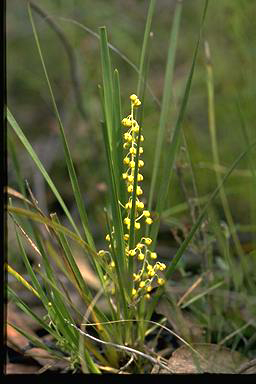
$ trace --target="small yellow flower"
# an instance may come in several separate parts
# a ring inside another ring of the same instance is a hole
[[[144,203],[140,201],[138,201],[137,200],[136,205],[138,209],[143,209],[144,207]]]
[[[137,293],[137,291],[134,287],[132,290],[132,296],[135,296]]]
[[[145,211],[144,209],[143,214],[145,217],[150,217],[150,211],[146,210]]]
[[[138,172],[137,180],[139,181],[143,181],[143,175],[139,173]]]
[[[98,250],[98,256],[104,257],[103,256],[105,255],[105,251],[104,250],[100,250],[99,252]]]
[[[139,280],[140,276],[138,274],[134,273],[133,274],[133,281],[135,281]]]
[[[146,245],[151,245],[152,241],[152,239],[150,238],[145,238],[144,240]]]
[[[143,160],[139,160],[138,165],[139,169],[140,168],[144,166],[144,161]]]
[[[165,280],[162,278],[158,278],[157,283],[161,286],[165,284]]]
[[[137,98],[137,95],[136,94],[132,94],[131,96],[130,94],[130,99],[133,103]]]
[[[152,259],[156,259],[157,257],[157,253],[155,252],[151,252],[150,255],[151,260]]]
[[[153,221],[149,216],[148,219],[147,217],[145,221],[147,225],[148,223],[149,225],[153,223]]]
[[[135,168],[135,161],[131,160],[130,162],[129,160],[129,164],[130,168],[133,168],[131,169]]]
[[[136,222],[135,223],[135,229],[140,229],[140,223]]]
[[[122,178],[125,179],[127,179],[128,176],[126,172],[122,174]]]
[[[146,290],[147,292],[151,292],[152,290],[152,286],[150,285],[146,287]]]
[[[140,186],[137,186],[136,193],[138,196],[142,195],[143,193],[143,191]]]
[[[107,241],[110,241],[110,235],[108,233],[105,238]]]
[[[149,293],[146,293],[144,296],[145,299],[149,300],[151,296],[150,295]]]
[[[130,220],[127,216],[124,220],[124,224],[128,225],[129,223],[130,225]]]
[[[132,250],[129,250],[129,255],[131,256],[135,256],[136,252],[134,249],[130,249]]]
[[[143,261],[145,257],[146,256],[142,253],[141,252],[138,256],[138,260],[141,261]]]
[[[134,176],[130,175],[129,175],[127,179],[128,179],[128,182],[133,182],[134,180]]]
[[[127,241],[129,240],[129,234],[125,234],[124,236],[124,240]]]
[[[140,289],[141,288],[144,288],[145,286],[145,281],[141,281],[139,284]]]
[[[127,189],[128,193],[134,192],[133,191],[133,185],[129,185]]]
[[[135,155],[136,153],[136,148],[132,147],[131,147],[129,151],[131,155],[132,154]]]
[[[123,160],[123,162],[126,166],[127,165],[131,162],[130,161],[129,157],[125,157]]]

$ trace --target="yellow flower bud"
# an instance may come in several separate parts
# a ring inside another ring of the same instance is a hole
[[[165,280],[162,278],[158,278],[157,283],[161,286],[165,284]]]
[[[140,223],[136,222],[135,223],[135,229],[140,229]]]
[[[143,214],[145,217],[150,217],[150,211],[146,210],[145,211],[144,209]]]
[[[150,238],[145,238],[145,240],[144,240],[146,245],[151,245],[152,241],[152,239]]]
[[[136,94],[132,94],[131,96],[130,94],[130,99],[133,103],[137,98],[137,95]]]
[[[147,217],[145,221],[147,225],[148,223],[149,225],[153,223],[153,221],[149,216],[148,219]]]
[[[157,253],[155,252],[151,252],[150,255],[151,260],[152,259],[156,259],[157,257]]]

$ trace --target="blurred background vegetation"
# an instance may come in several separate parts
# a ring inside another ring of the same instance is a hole
[[[106,24],[110,43],[137,66],[139,61],[147,12],[148,1],[136,0],[54,0],[39,0],[35,3],[49,18],[42,17],[38,12],[34,12],[35,19],[46,64],[71,150],[91,225],[96,236],[102,239],[104,223],[102,209],[105,200],[106,178],[105,158],[100,126],[102,115],[98,87],[102,80],[99,53],[99,41],[92,33],[98,33],[98,27]],[[206,65],[203,42],[207,40],[210,47],[214,78],[217,135],[221,165],[228,168],[233,161],[247,146],[242,129],[244,123],[250,141],[256,140],[255,122],[256,118],[255,99],[256,86],[255,69],[256,49],[255,45],[256,15],[255,1],[247,0],[224,0],[210,2],[183,129],[194,168],[199,197],[215,189],[216,184],[208,123],[208,108],[206,78]],[[7,86],[8,106],[24,131],[62,195],[66,203],[76,219],[78,218],[58,135],[58,128],[33,35],[25,0],[8,0],[7,5]],[[167,129],[169,134],[176,120],[177,109],[191,63],[204,2],[200,0],[185,0],[178,43],[173,92],[173,104],[170,115],[170,123]],[[170,29],[172,24],[175,1],[158,0],[153,21],[149,75],[148,82],[155,96],[161,101]],[[225,185],[235,223],[243,225],[253,224],[252,215],[255,210],[255,194],[247,157],[239,166],[242,171],[233,173]],[[22,176],[29,181],[31,188],[44,212],[59,211],[54,197],[17,138],[10,132],[9,138],[15,147]],[[145,100],[144,146],[145,174],[144,189],[146,198],[148,194],[159,116],[159,108],[148,91]],[[116,53],[112,51],[112,67],[118,69],[120,76],[123,116],[129,112],[128,96],[136,90],[138,76],[135,70]],[[172,207],[187,200],[176,173],[171,183],[167,207]],[[186,157],[181,150],[176,163],[182,166],[182,181],[186,186],[188,196],[193,197],[191,175],[186,163]],[[18,189],[13,163],[9,158],[8,185]],[[176,216],[180,221],[189,222],[188,211]],[[224,219],[220,201],[216,199],[216,206],[220,218]],[[49,21],[60,30],[65,44]],[[74,75],[78,82],[74,87]]]

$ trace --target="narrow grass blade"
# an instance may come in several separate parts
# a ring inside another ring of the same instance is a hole
[[[177,120],[172,137],[172,139],[166,151],[164,162],[163,171],[163,175],[159,189],[159,193],[157,197],[156,209],[157,215],[161,216],[165,203],[170,183],[170,181],[173,171],[173,167],[175,159],[176,154],[178,150],[180,141],[182,124],[184,117],[189,97],[197,56],[203,27],[206,15],[208,4],[208,0],[206,0],[201,21],[200,26],[199,34],[194,53],[193,58],[192,64],[186,84],[185,90],[181,106],[179,112]],[[152,246],[154,246],[159,228],[160,219],[153,224],[150,234],[150,236],[153,240]]]
[[[158,131],[155,151],[151,182],[150,187],[148,205],[148,209],[152,210],[153,198],[156,186],[157,179],[157,175],[159,171],[160,160],[163,149],[163,143],[164,139],[165,131],[168,121],[171,102],[172,90],[172,86],[174,67],[176,52],[179,29],[181,17],[182,7],[182,3],[180,0],[176,5],[174,17],[171,30],[167,61],[166,65],[164,85],[162,104]]]
[[[14,277],[29,290],[37,297],[40,298],[40,296],[38,292],[28,283],[26,279],[25,279],[16,271],[8,264],[6,264],[6,268],[8,273],[9,273]]]
[[[123,168],[123,136],[121,122],[122,117],[121,110],[120,89],[119,74],[116,68],[114,72],[113,83],[113,105],[114,111],[113,116],[114,120],[113,139],[112,145],[114,154],[115,154],[114,164],[116,167],[115,172],[117,181],[118,189],[119,189],[118,194],[120,201],[124,204],[127,200],[127,192],[122,178]]]
[[[213,285],[207,289],[203,292],[199,293],[201,294],[196,295],[186,302],[181,305],[182,310],[183,309],[187,307],[193,303],[206,295],[210,294],[209,293],[223,285],[225,282],[226,281],[221,281]]]
[[[207,72],[207,80],[208,102],[208,116],[210,135],[211,139],[212,153],[214,162],[218,167],[220,163],[219,157],[216,128],[215,113],[214,86],[213,71],[211,60],[209,44],[205,41],[206,70]],[[220,197],[225,215],[235,246],[238,255],[242,266],[245,272],[246,265],[244,263],[244,253],[239,240],[237,233],[236,233],[234,221],[232,215],[226,194],[224,188],[220,188]],[[220,185],[221,181],[220,174],[216,173],[217,184]]]
[[[144,86],[145,80],[144,75],[146,72],[147,61],[146,59],[148,48],[150,36],[152,21],[156,3],[156,0],[151,0],[149,6],[148,10],[147,17],[144,34],[143,43],[141,53],[139,69],[139,75],[137,89],[137,94],[139,98],[143,101],[142,96],[142,90]]]
[[[103,97],[105,118],[106,126],[108,137],[108,141],[110,145],[110,151],[112,154],[113,132],[113,82],[111,64],[110,56],[108,47],[107,38],[107,33],[105,27],[100,27],[100,42],[101,64],[102,68],[103,88]]]
[[[139,68],[123,53],[117,48],[110,43],[108,41],[108,47],[114,52],[124,61],[135,71],[139,74]],[[79,27],[87,32],[99,40],[100,39],[100,35],[95,32],[91,29],[81,23],[80,23],[75,20],[69,18],[61,17],[55,17],[63,21],[69,22]],[[146,86],[150,94],[158,107],[160,107],[160,102],[149,85],[150,84],[146,83]]]
[[[29,142],[22,131],[15,119],[7,107],[7,118],[10,125],[26,149],[29,154],[48,184],[56,198],[61,206],[67,217],[70,223],[76,232],[79,237],[80,235],[79,231],[77,228],[64,202],[54,184],[52,180],[45,169]]]
[[[87,215],[84,205],[79,186],[72,159],[66,138],[64,128],[62,124],[60,116],[54,96],[49,78],[43,57],[38,36],[35,25],[33,19],[31,9],[29,4],[28,9],[30,20],[32,27],[35,40],[44,72],[48,87],[51,97],[54,110],[58,123],[61,135],[62,142],[64,150],[65,158],[73,190],[74,196],[76,201],[82,224],[86,239],[91,247],[95,249],[95,245],[90,231],[89,226]]]
[[[87,297],[87,303],[92,297],[91,293],[88,289],[87,285],[86,285],[78,267],[73,256],[68,242],[64,234],[61,233],[56,231],[57,238],[58,238],[62,249],[63,249],[65,261],[66,261],[75,280],[77,285],[79,288],[80,294]],[[55,214],[51,216],[53,221],[59,224],[60,224],[56,214]]]

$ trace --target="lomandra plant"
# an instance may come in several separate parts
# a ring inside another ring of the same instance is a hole
[[[151,24],[156,0],[150,0],[139,68],[135,67],[138,73],[138,89],[130,97],[130,113],[125,117],[121,116],[121,102],[118,70],[112,71],[106,28],[102,27],[99,34],[103,84],[99,88],[103,112],[102,131],[104,140],[108,178],[108,205],[105,209],[106,227],[106,245],[104,249],[97,249],[92,235],[77,179],[71,155],[46,67],[30,6],[28,10],[35,39],[59,128],[70,179],[81,222],[81,230],[75,223],[59,192],[11,112],[7,109],[8,123],[23,144],[58,201],[71,226],[71,230],[62,225],[56,213],[46,216],[41,210],[31,191],[27,198],[22,181],[17,173],[20,193],[8,187],[7,191],[11,199],[8,206],[8,213],[14,221],[19,249],[29,276],[29,282],[7,263],[7,270],[34,295],[40,299],[45,310],[45,315],[42,319],[29,307],[9,285],[8,290],[9,297],[18,307],[35,320],[51,335],[58,348],[52,349],[37,337],[12,324],[14,328],[28,338],[33,345],[44,349],[54,358],[64,360],[73,371],[81,370],[86,373],[118,372],[121,368],[131,372],[150,372],[151,366],[157,364],[169,369],[163,358],[155,358],[146,346],[146,338],[154,328],[164,326],[151,320],[152,315],[163,292],[165,284],[203,220],[209,205],[218,193],[221,185],[214,191],[172,261],[165,264],[159,261],[155,250],[160,218],[167,195],[176,154],[179,148],[181,127],[189,95],[200,39],[208,2],[206,1],[192,63],[171,140],[165,145],[164,141],[165,129],[167,125],[171,100],[171,88],[177,40],[183,2],[177,2],[172,25],[166,68],[165,81],[149,200],[143,197],[143,146],[147,136],[147,127],[143,127],[143,107],[145,91],[147,84],[147,73]],[[101,288],[96,295],[83,278],[74,257],[70,240],[80,247],[81,251],[89,260],[101,284]],[[67,291],[60,282],[58,276],[52,266],[52,260],[72,284],[87,307],[85,315],[73,304]],[[32,267],[24,247],[21,234],[41,260],[39,268]],[[162,153],[164,153],[162,166],[165,177],[160,180],[156,179]],[[246,153],[245,151],[235,162],[222,180],[222,185],[237,164]],[[14,197],[24,203],[24,208],[15,206],[12,201]],[[97,303],[103,296],[108,309],[104,310]],[[43,236],[41,229],[36,223],[42,223],[48,234]],[[18,167],[14,147],[11,147],[17,171]],[[20,222],[19,217],[28,220]],[[53,240],[59,245],[54,247]]]

